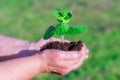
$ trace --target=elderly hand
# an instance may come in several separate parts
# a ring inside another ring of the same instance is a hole
[[[27,80],[32,78],[36,76],[37,74],[46,72],[49,73],[56,73],[62,75],[64,75],[68,73],[73,70],[77,69],[83,62],[88,56],[88,50],[84,44],[83,45],[82,49],[79,51],[65,51],[53,49],[47,49],[43,51],[40,51],[41,48],[45,45],[50,42],[58,41],[62,41],[61,40],[56,38],[52,38],[48,40],[41,39],[35,42],[31,42],[17,39],[13,38],[10,38],[1,36],[0,39],[1,43],[0,44],[1,49],[0,50],[1,54],[0,55],[0,80]],[[68,40],[67,42],[69,42]],[[7,48],[6,46],[7,44]]]
[[[56,73],[62,75],[64,75],[73,70],[77,69],[83,62],[88,56],[88,50],[85,45],[84,43],[83,46],[81,50],[79,51],[65,51],[53,49],[47,49],[41,52],[40,55],[40,61],[43,61],[41,62],[42,64],[41,68],[42,70],[40,71],[44,72],[46,72],[50,73],[48,72]],[[61,41],[61,40],[56,38],[52,38],[48,40],[41,39],[36,42],[32,43],[31,42],[30,50],[40,50],[40,48],[41,48],[46,44],[50,42],[57,41]]]

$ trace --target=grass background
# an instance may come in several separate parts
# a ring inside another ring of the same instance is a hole
[[[88,30],[87,32],[81,35],[75,35],[71,36],[69,35],[65,35],[65,38],[71,40],[69,41],[74,41],[83,40],[85,44],[86,44],[90,51],[88,59],[84,61],[83,65],[78,69],[66,75],[61,77],[61,76],[50,74],[41,74],[37,76],[30,80],[83,80],[120,80],[120,0],[0,0],[0,34],[3,35],[20,38],[23,39],[31,41],[35,41],[40,38],[44,36],[43,35],[45,31],[50,25],[54,25],[58,23],[57,22],[54,17],[52,13],[53,10],[56,9],[68,8],[68,9],[72,10],[73,14],[73,18],[69,24],[72,25],[83,25],[87,26]]]

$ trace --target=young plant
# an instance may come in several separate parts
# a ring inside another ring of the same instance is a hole
[[[57,11],[57,10],[54,11],[54,15],[59,23],[58,25],[54,26],[50,26],[47,30],[44,35],[44,38],[45,40],[50,38],[55,35],[57,36],[61,36],[63,45],[64,43],[64,35],[67,34],[80,34],[84,32],[86,32],[87,29],[85,27],[81,26],[74,26],[70,27],[67,23],[71,20],[72,16],[72,12],[67,10],[68,9],[62,9],[61,11]]]

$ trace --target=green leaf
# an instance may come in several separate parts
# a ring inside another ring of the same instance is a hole
[[[72,12],[68,12],[66,16],[65,15],[64,20],[70,20],[72,16]]]
[[[55,34],[55,30],[56,30],[54,26],[50,26],[46,31],[43,38],[46,40],[50,38]]]
[[[63,15],[67,15],[68,11],[65,7],[64,10],[63,8],[61,12]]]
[[[69,27],[69,30],[65,33],[68,34],[80,34],[87,31],[87,28],[82,26],[76,26],[74,27]]]
[[[63,23],[63,20],[57,19],[57,21],[61,23],[62,21]]]
[[[64,35],[69,28],[70,27],[66,24],[64,23],[60,23],[62,24],[57,25],[55,33],[58,37],[59,36]]]
[[[53,12],[54,16],[58,19],[61,20],[63,19],[63,17],[61,13],[56,10],[54,11]]]
[[[64,15],[60,12],[57,13],[62,17],[64,17]]]

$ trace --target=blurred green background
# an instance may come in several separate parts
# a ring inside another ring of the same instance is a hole
[[[120,80],[120,0],[0,0],[0,34],[4,35],[23,39],[31,41],[35,41],[40,38],[44,36],[43,35],[46,29],[51,25],[56,25],[57,23],[52,13],[53,10],[57,9],[61,10],[62,8],[66,8],[72,10],[73,14],[73,18],[69,24],[72,25],[83,25],[87,26],[88,30],[87,32],[81,35],[75,35],[69,36],[71,35],[66,35],[65,38],[70,40],[71,41],[76,41],[81,40],[86,44],[89,49],[90,53],[89,54],[89,59],[85,60],[83,64],[79,69],[75,70],[64,76],[60,76],[52,74],[41,74],[37,76],[30,80]]]

